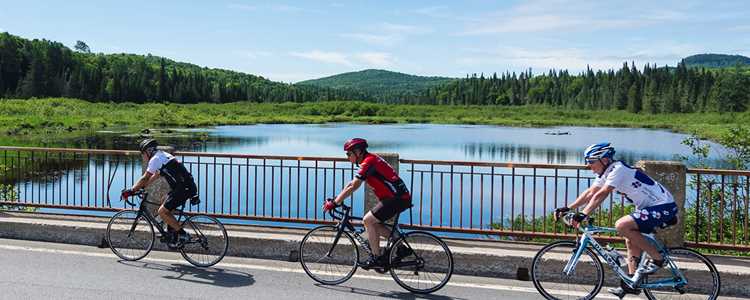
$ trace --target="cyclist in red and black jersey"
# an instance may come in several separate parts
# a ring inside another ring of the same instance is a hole
[[[338,195],[335,199],[328,199],[324,205],[324,210],[328,211],[339,205],[365,182],[372,188],[379,201],[377,205],[364,216],[363,221],[366,230],[373,255],[363,266],[363,268],[371,268],[383,265],[387,259],[386,255],[381,255],[379,242],[380,236],[387,237],[391,233],[382,223],[413,206],[411,196],[405,184],[392,167],[380,156],[367,152],[367,140],[359,138],[354,138],[344,143],[344,149],[350,162],[359,165],[359,170],[355,177]]]

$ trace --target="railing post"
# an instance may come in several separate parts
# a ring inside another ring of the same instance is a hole
[[[657,231],[656,238],[668,247],[676,247],[684,245],[685,221],[686,177],[686,167],[683,163],[672,161],[638,161],[636,166],[644,170],[648,175],[661,184],[671,192],[679,209],[678,224],[667,230]]]
[[[377,204],[379,200],[375,195],[373,190],[370,186],[365,184],[366,186],[364,200],[365,204],[364,209],[365,214],[373,208]],[[392,166],[394,170],[398,173],[399,171],[399,153],[375,153],[384,159],[388,164]]]
[[[164,198],[170,190],[170,188],[166,180],[162,177],[161,177],[144,189],[148,192],[148,196],[149,202],[153,202],[161,204]],[[152,212],[153,216],[158,216],[158,210],[157,212],[159,206],[152,204],[146,204],[147,209]],[[174,155],[175,149],[171,146],[159,146],[158,149],[169,153]],[[142,160],[142,174],[145,173],[148,165],[148,160]],[[137,178],[141,178],[138,175]]]

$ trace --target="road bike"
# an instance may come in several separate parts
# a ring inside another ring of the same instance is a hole
[[[642,289],[648,299],[717,299],[721,284],[719,274],[714,264],[706,257],[694,250],[682,247],[666,248],[654,238],[654,234],[644,234],[645,238],[656,247],[663,257],[665,263],[663,268],[653,274],[642,275],[638,272],[630,278],[621,264],[622,257],[616,249],[601,246],[594,238],[595,233],[617,233],[614,228],[594,226],[593,218],[579,225],[578,229],[582,235],[575,241],[557,241],[544,246],[532,260],[531,277],[534,285],[541,295],[548,299],[593,299],[600,291],[604,283],[604,271],[600,258],[604,259],[615,275],[630,287]],[[643,269],[650,257],[644,252],[640,257],[638,269]],[[561,218],[568,226],[572,226],[572,219],[575,213],[567,213]],[[673,219],[669,226],[676,224],[676,218]]]
[[[452,253],[444,241],[430,233],[422,231],[403,232],[398,225],[398,215],[395,215],[393,225],[384,223],[391,232],[382,253],[389,258],[384,266],[374,269],[381,273],[388,272],[400,286],[413,293],[432,293],[442,288],[449,280],[453,272],[454,266]],[[364,262],[360,260],[360,249],[363,249],[367,256],[372,256],[372,251],[363,230],[356,230],[351,221],[362,221],[362,218],[351,216],[351,207],[341,204],[341,210],[333,209],[329,211],[330,216],[337,221],[337,225],[325,225],[314,228],[301,241],[299,251],[301,264],[307,275],[321,284],[334,285],[345,282],[353,276],[358,267],[362,267]]]
[[[172,244],[173,232],[166,231],[164,222],[156,219],[147,208],[146,203],[160,205],[159,203],[149,201],[147,192],[141,190],[132,194],[141,199],[138,209],[127,209],[119,212],[114,215],[107,226],[106,239],[112,251],[123,260],[134,261],[144,258],[153,249],[156,236],[154,226],[158,230],[160,242],[167,244],[170,249],[179,251],[184,258],[193,265],[201,267],[208,267],[214,265],[223,259],[228,249],[228,238],[226,230],[221,222],[215,218],[205,215],[184,213],[184,203],[174,211],[176,219],[187,233],[189,238],[185,240],[179,240]],[[137,206],[127,198],[125,202],[132,207]],[[189,200],[191,204],[198,201],[195,197]]]

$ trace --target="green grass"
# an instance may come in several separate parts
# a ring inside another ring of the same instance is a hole
[[[529,127],[566,126],[656,128],[694,134],[705,138],[716,139],[733,126],[750,123],[750,113],[721,114],[716,113],[666,114],[655,115],[630,113],[622,111],[592,111],[555,108],[543,106],[448,106],[426,105],[390,105],[351,101],[318,102],[314,103],[265,103],[241,102],[222,104],[201,103],[197,104],[174,104],[150,103],[146,104],[89,102],[75,99],[54,98],[25,100],[9,99],[0,99],[0,141],[4,144],[32,144],[36,141],[76,135],[84,135],[94,130],[109,130],[114,129],[136,131],[146,128],[165,127],[199,127],[221,125],[238,125],[262,123],[309,123],[348,122],[378,124],[387,123],[479,124]]]

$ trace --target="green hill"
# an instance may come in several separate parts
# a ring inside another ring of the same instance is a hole
[[[750,66],[750,58],[745,56],[737,55],[713,54],[697,54],[699,55],[694,55],[684,58],[683,63],[685,63],[687,67],[699,67],[716,68],[733,67],[739,65]]]
[[[355,90],[371,96],[377,100],[383,102],[389,102],[403,97],[409,95],[418,95],[429,89],[444,85],[457,80],[456,78],[438,77],[429,77],[412,75],[384,70],[371,69],[361,71],[338,74],[333,76],[299,82],[298,85],[307,85],[344,90]]]
[[[0,98],[65,97],[82,99],[91,101],[140,102],[162,101],[179,103],[252,101],[259,102],[281,102],[292,101],[299,102],[348,99],[371,100],[367,96],[355,91],[342,91],[312,86],[300,86],[271,81],[262,77],[228,70],[201,67],[193,64],[178,62],[162,57],[147,55],[90,53],[86,51],[74,51],[58,42],[35,39],[31,40],[5,33],[0,33]]]

